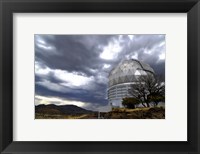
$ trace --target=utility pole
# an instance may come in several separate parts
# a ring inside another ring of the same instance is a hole
[[[100,119],[100,111],[98,111],[98,119]]]

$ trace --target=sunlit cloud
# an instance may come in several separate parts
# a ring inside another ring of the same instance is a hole
[[[52,70],[52,71],[55,75],[56,78],[61,80],[65,82],[69,87],[73,86],[77,87],[89,84],[91,82],[95,79],[94,78],[93,76],[89,77],[85,76],[84,74],[80,74],[77,72],[71,72],[60,70]]]
[[[104,64],[103,67],[103,69],[106,69],[111,67],[112,66],[108,64]]]
[[[76,87],[83,86],[89,84],[89,83],[94,81],[94,76],[88,77],[82,73],[76,72],[69,72],[64,70],[56,69],[51,69],[47,67],[43,68],[36,62],[35,65],[35,74],[38,75],[46,75],[50,74],[50,73],[54,75],[54,77],[62,81],[63,81],[62,85],[70,87]],[[36,82],[39,84],[44,86],[46,85],[50,85],[49,87],[54,86],[56,85],[52,85],[54,83],[51,83],[46,80],[42,81],[44,82]],[[51,87],[50,89],[52,89]]]
[[[45,87],[50,90],[59,92],[64,93],[69,92],[71,88],[72,89],[78,88],[79,89],[84,89],[88,90],[89,89],[94,88],[91,84],[91,82],[94,82],[94,78],[93,76],[89,77],[85,76],[83,73],[75,72],[70,72],[58,69],[50,69],[48,66],[42,67],[36,61],[35,66],[35,74],[39,76],[41,76],[44,78],[40,81],[37,81],[36,84]],[[54,78],[60,81],[60,83],[55,83],[49,80],[48,77],[49,75],[53,75]]]
[[[37,44],[37,46],[46,50],[49,50],[56,49],[51,46],[49,46],[41,44]]]
[[[133,59],[138,59],[138,53],[136,53],[130,57]]]
[[[152,54],[155,50],[155,48],[150,49],[146,49],[145,47],[144,52],[146,54]]]
[[[164,60],[165,58],[165,53],[163,53],[159,55],[159,60]]]
[[[35,105],[45,104],[46,105],[50,104],[61,105],[75,105],[80,107],[84,107],[86,103],[85,102],[70,100],[60,98],[54,97],[48,97],[37,95],[35,96],[36,102],[35,100]]]
[[[47,43],[42,39],[43,38],[38,35],[35,35],[35,38],[36,44],[43,44],[43,45]]]
[[[135,35],[128,35],[129,39],[132,40],[133,40],[134,36]]]
[[[108,46],[103,47],[103,51],[100,55],[100,58],[104,59],[109,60],[116,58],[118,55],[118,53],[122,51],[122,47],[119,42],[115,40],[115,41],[109,43]]]
[[[37,35],[35,35],[35,47],[36,47],[39,49],[35,51],[38,52],[39,52],[43,54],[48,54],[46,53],[53,55],[59,55],[59,51],[58,53],[56,49],[52,44],[48,44],[41,36]]]
[[[40,75],[48,75],[51,71],[51,69],[47,67],[43,68],[40,66],[39,62],[36,61],[35,64],[35,74]]]
[[[158,46],[160,47],[165,46],[165,41],[162,41]]]
[[[94,73],[98,72],[98,69],[89,69],[91,68],[87,69],[90,71],[88,72]]]

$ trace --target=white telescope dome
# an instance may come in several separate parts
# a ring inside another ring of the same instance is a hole
[[[141,75],[144,76],[150,73],[150,74],[154,74],[154,70],[147,64],[140,61],[133,59],[129,59],[131,60],[125,60],[120,63],[114,68],[111,71],[109,75],[109,80],[108,97],[109,101],[112,106],[121,107],[122,107],[122,98],[127,97],[129,97],[128,89],[130,89],[130,86],[136,82],[137,78],[141,76]]]

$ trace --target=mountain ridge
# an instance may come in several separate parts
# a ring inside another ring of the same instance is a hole
[[[84,114],[95,113],[95,111],[87,110],[82,108],[75,105],[69,104],[71,105],[58,105],[52,104],[44,105],[46,104],[41,104],[36,106],[35,107],[35,113],[46,114],[55,114],[53,115],[57,114],[60,115],[58,114],[65,115],[71,115]]]

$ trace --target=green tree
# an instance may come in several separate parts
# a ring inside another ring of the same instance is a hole
[[[156,104],[154,105],[158,105],[159,102],[164,102],[165,98],[165,86],[164,82],[161,82],[159,78],[154,75],[155,74],[148,73],[147,75],[143,75],[139,77],[138,78],[135,85],[134,83],[129,90],[129,94],[134,98],[139,100],[139,102],[141,102],[144,107],[150,107],[150,103],[153,102]]]
[[[122,103],[123,106],[130,109],[134,109],[136,107],[134,106],[140,103],[140,101],[138,99],[134,98],[123,98]]]
[[[165,102],[165,96],[161,94],[157,93],[152,93],[154,94],[148,95],[148,98],[149,102],[153,102],[154,104],[154,106],[156,106],[160,103],[158,102]]]

